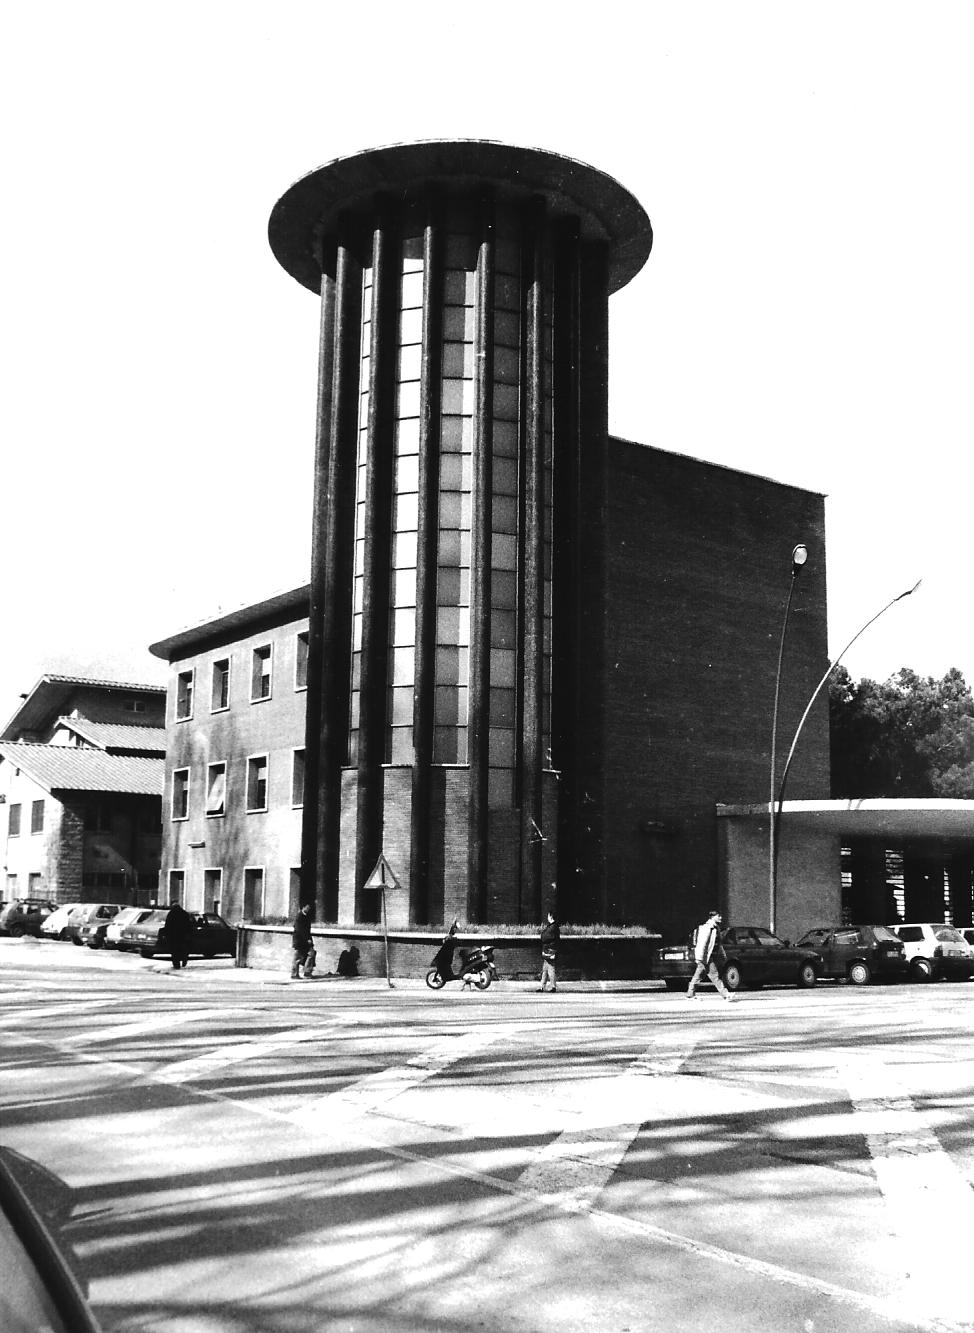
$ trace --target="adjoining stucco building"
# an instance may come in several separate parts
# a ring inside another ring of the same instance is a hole
[[[164,687],[53,674],[41,677],[0,734],[0,840],[4,898],[41,897],[62,903],[80,901],[141,902],[156,898],[161,846],[161,798],[165,766]]]

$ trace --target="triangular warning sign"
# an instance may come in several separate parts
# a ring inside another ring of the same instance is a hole
[[[380,853],[374,869],[366,881],[363,887],[367,889],[397,889],[402,887],[383,853]]]

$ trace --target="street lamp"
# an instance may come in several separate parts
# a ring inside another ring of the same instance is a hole
[[[772,719],[770,755],[769,838],[769,915],[771,933],[775,932],[776,898],[776,874],[777,860],[776,837],[777,831],[774,811],[776,772],[776,742],[780,689],[785,642],[797,576],[808,560],[808,550],[805,544],[797,544],[793,549],[791,559],[791,579],[781,631],[776,673]]]
[[[783,768],[776,801],[772,789],[772,808],[770,812],[772,857],[771,874],[771,929],[773,934],[775,917],[777,865],[777,840],[787,779],[798,742],[805,723],[819,694],[846,653],[863,633],[897,602],[911,595],[918,589],[921,579],[912,587],[894,597],[864,624],[829,665],[815,689],[799,722]]]

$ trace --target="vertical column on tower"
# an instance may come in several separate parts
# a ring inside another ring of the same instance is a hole
[[[431,787],[434,749],[436,632],[442,385],[444,240],[442,203],[435,189],[429,188],[425,202],[426,220],[423,235],[423,267],[422,348],[420,370],[420,418],[416,584],[415,681],[413,722],[414,738],[411,820],[411,920],[424,923],[430,920]]]
[[[542,910],[542,850],[543,673],[545,581],[544,557],[545,465],[544,407],[545,403],[545,200],[536,197],[526,206],[523,235],[524,384],[523,389],[524,442],[523,595],[523,693],[520,755],[522,910],[538,921]]]
[[[315,466],[314,513],[309,628],[305,793],[302,820],[301,900],[314,903],[317,920],[337,920],[338,907],[339,834],[341,814],[341,772],[347,749],[352,583],[351,549],[354,514],[354,467],[358,387],[358,353],[361,312],[361,266],[353,251],[350,220],[343,216],[338,220],[337,239],[320,250],[322,306]]]
[[[363,524],[364,564],[356,797],[357,815],[357,841],[355,867],[356,918],[374,917],[375,905],[364,900],[363,887],[382,849],[383,815],[383,762],[385,758],[390,597],[390,570],[396,403],[397,339],[401,282],[400,232],[390,200],[376,199],[371,258],[371,309],[368,366],[368,403]]]
[[[479,202],[479,238],[476,273],[475,314],[473,436],[473,502],[471,544],[470,639],[468,739],[469,790],[468,803],[468,918],[475,921],[487,920],[488,823],[491,574],[494,322],[495,282],[495,224],[493,195],[485,191]]]
[[[554,237],[552,400],[553,436],[555,447],[553,488],[552,582],[551,764],[558,784],[557,829],[557,915],[562,919],[577,919],[576,829],[579,817],[578,787],[579,761],[577,751],[580,734],[577,722],[584,714],[584,701],[579,686],[578,666],[582,648],[579,631],[579,605],[581,582],[582,552],[577,538],[581,500],[579,493],[580,445],[579,422],[579,317],[580,239],[578,218],[568,218],[559,223]]]
[[[576,859],[584,897],[600,920],[609,920],[603,847],[604,833],[605,608],[606,602],[605,526],[607,503],[608,433],[608,317],[609,249],[605,242],[589,241],[582,245],[579,290],[580,342],[579,355],[580,397],[579,430],[584,446],[580,451],[576,493],[577,537],[581,559],[577,616],[579,653],[576,665],[578,710]]]

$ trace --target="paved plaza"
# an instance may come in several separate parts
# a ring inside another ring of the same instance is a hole
[[[967,1257],[974,1228],[974,984],[754,991],[728,1006],[708,992],[694,1003],[652,985],[566,985],[554,996],[503,980],[485,993],[429,992],[419,980],[290,980],[215,961],[173,973],[167,964],[47,942],[0,940],[0,1151],[64,1247],[105,1331],[132,1333],[383,1333],[464,1329],[641,1333],[651,1330],[974,1330],[974,1299]]]

